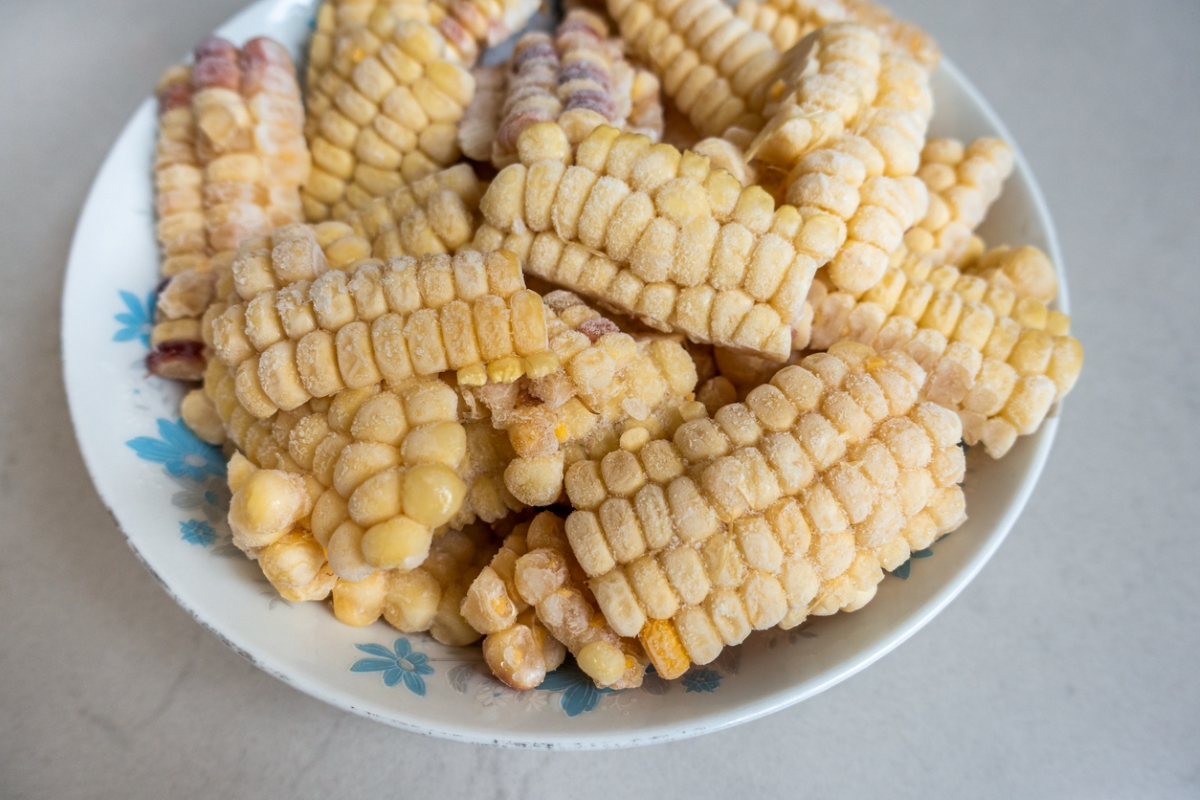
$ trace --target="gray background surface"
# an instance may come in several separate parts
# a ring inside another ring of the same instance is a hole
[[[896,8],[928,28],[995,106],[1025,150],[1056,218],[1071,279],[1076,333],[1087,348],[1087,369],[1065,408],[1058,443],[1031,504],[996,557],[954,604],[909,642],[866,671],[814,699],[758,722],[690,741],[632,751],[586,754],[500,751],[409,735],[325,706],[256,670],[176,608],[128,550],[90,484],[71,432],[60,374],[58,325],[63,270],[77,214],[100,160],[161,69],[242,5],[242,1],[0,0],[0,472],[0,797],[466,797],[741,797],[752,791],[774,797],[1200,797],[1200,556],[1198,308],[1200,304],[1200,4],[1193,0],[903,0]]]

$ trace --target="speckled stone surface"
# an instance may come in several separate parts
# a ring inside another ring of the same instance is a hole
[[[1192,0],[1009,0],[902,0],[895,7],[930,30],[1009,124],[1036,172],[1058,225],[1071,279],[1075,332],[1087,347],[1087,367],[1065,410],[1055,451],[1030,505],[995,559],[950,608],[894,653],[831,691],[767,719],[698,739],[634,751],[582,754],[501,751],[408,735],[326,706],[257,671],[177,608],[133,557],[92,488],[71,434],[59,365],[59,302],[69,239],[88,186],[105,152],[163,67],[238,8],[242,1],[0,0],[0,333],[0,798],[405,797],[587,798],[872,797],[1200,797],[1200,458],[1200,371],[1194,351],[1200,341],[1200,100],[1200,5]]]

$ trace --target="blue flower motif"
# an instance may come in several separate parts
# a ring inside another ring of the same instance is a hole
[[[207,476],[224,477],[226,468],[219,449],[200,440],[186,427],[182,420],[170,421],[159,417],[157,424],[161,439],[140,436],[125,443],[142,459],[163,464],[170,475],[177,477],[185,476],[202,483]]]
[[[384,646],[376,644],[355,644],[356,649],[377,657],[364,659],[355,662],[349,669],[353,672],[382,672],[385,685],[392,688],[402,680],[408,689],[419,696],[425,696],[426,686],[422,676],[432,674],[435,669],[428,664],[428,658],[425,654],[413,651],[407,638],[401,637],[395,640],[392,652]]]
[[[191,544],[207,547],[216,541],[217,535],[213,527],[206,522],[194,519],[179,523],[183,540]]]
[[[909,559],[892,571],[893,575],[907,581],[910,575],[911,569],[912,559],[923,559],[933,556],[933,549],[929,547],[921,550],[912,552]]]
[[[186,511],[201,511],[210,524],[216,526],[224,526],[230,505],[231,495],[227,482],[222,478],[211,476],[201,483],[194,480],[187,476],[170,476],[182,489],[171,496],[172,504]]]
[[[594,710],[601,699],[601,695],[614,692],[609,688],[597,688],[592,679],[582,672],[572,660],[549,674],[537,688],[539,690],[564,692],[559,703],[568,717],[574,717],[580,714]]]
[[[697,692],[712,693],[719,687],[722,677],[720,673],[709,669],[695,669],[684,675],[681,682],[685,688],[685,693]]]
[[[133,293],[122,290],[118,292],[128,310],[115,315],[114,319],[123,326],[114,334],[113,341],[120,342],[130,341],[136,338],[141,340],[143,344],[148,347],[150,342],[150,335],[153,324],[155,297],[154,291],[148,294],[144,303]]]

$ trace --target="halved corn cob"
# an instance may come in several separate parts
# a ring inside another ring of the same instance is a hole
[[[1018,436],[1035,432],[1053,404],[1073,388],[1083,364],[1083,348],[1069,333],[1070,317],[1048,309],[1040,297],[1021,294],[1014,279],[1045,296],[1054,292],[1046,289],[1045,270],[1054,275],[1047,259],[1031,247],[1015,251],[1001,251],[988,262],[988,277],[965,275],[949,264],[934,268],[927,259],[907,258],[888,270],[878,285],[857,299],[847,293],[834,291],[818,277],[809,298],[814,310],[811,347],[822,350],[839,341],[856,341],[883,350],[902,350],[918,361],[928,374],[921,396],[960,414],[967,444],[983,443],[988,454],[998,459],[1010,449]]]
[[[501,168],[517,161],[516,143],[523,129],[539,122],[556,121],[563,127],[572,143],[578,143],[602,123],[622,129],[634,128],[657,141],[663,131],[657,79],[643,70],[635,70],[622,56],[620,39],[608,39],[608,25],[595,13],[580,9],[568,12],[553,36],[540,32],[527,33],[518,40],[504,83],[503,97],[497,109],[492,91],[477,99],[479,109],[468,109],[470,124],[459,127],[464,150]],[[481,119],[487,106],[494,108],[494,123]],[[498,75],[487,72],[484,79],[494,83]]]
[[[563,368],[530,381],[462,390],[470,405],[487,407],[492,423],[507,433],[516,456],[503,471],[506,488],[520,502],[535,507],[553,504],[561,494],[564,469],[582,457],[598,458],[618,446],[623,438],[642,440],[670,435],[682,423],[694,396],[697,375],[691,359],[679,340],[659,334],[627,334],[569,292],[556,291],[547,295],[547,337]]]
[[[683,332],[692,340],[732,347],[784,361],[792,350],[792,327],[803,315],[803,300],[814,272],[838,251],[846,232],[838,218],[812,208],[806,216],[787,206],[776,208],[771,196],[757,186],[744,189],[727,171],[710,169],[707,158],[602,125],[574,149],[560,126],[541,122],[521,134],[522,163],[502,169],[480,202],[485,221],[474,246],[484,248],[499,240],[536,234],[523,250],[525,268],[534,275],[629,314],[658,330]]]
[[[468,250],[452,258],[443,254],[392,258],[385,264],[373,258],[361,263],[350,273],[335,270],[276,289],[282,282],[263,269],[261,283],[247,283],[241,294],[246,304],[231,304],[213,324],[215,352],[246,382],[239,398],[246,409],[260,418],[301,405],[311,397],[327,397],[345,388],[362,389],[385,381],[394,386],[414,375],[427,376],[454,369],[460,386],[481,386],[489,381],[511,383],[526,374],[536,378],[555,372],[560,362],[548,344],[542,297],[526,289],[516,256],[503,250],[484,255]]]
[[[927,186],[929,198],[928,210],[916,229],[905,235],[910,249],[938,263],[961,264],[972,255],[973,232],[982,221],[992,203],[999,197],[1004,182],[1014,169],[1014,157],[1011,146],[999,139],[984,136],[964,147],[962,143],[952,139],[931,139],[926,143],[917,175]]]
[[[578,565],[571,552],[562,518],[544,511],[531,522],[525,537],[508,541],[492,564],[482,570],[470,587],[461,608],[468,622],[488,637],[484,643],[485,658],[498,678],[517,689],[535,688],[553,667],[546,663],[543,643],[538,641],[537,629],[519,622],[522,606],[535,608],[537,618],[552,639],[562,643],[575,657],[581,669],[601,688],[633,688],[641,685],[648,662],[638,641],[616,634],[595,606],[593,597],[584,587]]]
[[[691,664],[711,662],[724,646],[740,643],[753,629],[796,626],[809,615],[857,609],[873,597],[883,569],[892,569],[965,519],[961,482],[964,469],[959,418],[934,404],[916,402],[925,372],[902,352],[877,353],[861,344],[843,343],[780,371],[740,403],[722,407],[712,420],[704,416],[679,427],[671,441],[661,440],[572,465],[565,482],[574,510],[565,531],[608,623],[622,636],[638,636],[661,677],[677,677]]]
[[[865,0],[740,0],[736,5],[736,15],[749,22],[754,29],[770,36],[775,48],[782,51],[790,48],[804,36],[816,29],[833,22],[846,21],[855,22],[871,28],[884,40],[889,49],[903,50],[929,69],[935,68],[940,58],[940,51],[934,39],[914,24],[896,19],[887,9]]]
[[[853,133],[846,132],[804,155],[788,176],[787,200],[805,214],[821,211],[836,215],[847,224],[847,239],[827,265],[828,278],[838,290],[860,295],[881,281],[892,254],[902,242],[906,230],[927,214],[928,194],[924,183],[915,177],[932,107],[928,73],[912,57],[892,51],[882,55],[876,99]]]
[[[781,64],[781,55],[765,34],[754,31],[746,21],[734,16],[732,9],[720,0],[608,0],[608,10],[619,25],[621,36],[633,53],[662,77],[664,91],[703,136],[719,136],[735,124],[752,130],[761,125],[761,112]]]
[[[422,2],[375,7],[364,25],[352,25],[336,33],[332,57],[326,69],[307,86],[307,132],[313,156],[313,172],[302,193],[305,213],[310,221],[345,217],[353,210],[458,160],[456,124],[473,96],[474,79],[450,51],[442,34],[421,19],[429,14]]]
[[[371,256],[384,260],[398,256],[418,257],[433,253],[452,254],[470,242],[478,229],[478,204],[485,188],[469,164],[458,164],[395,190],[389,195],[374,200],[348,216],[345,221],[357,235],[371,242]]]

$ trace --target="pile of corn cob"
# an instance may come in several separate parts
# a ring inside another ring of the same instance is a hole
[[[998,458],[1038,426],[1078,378],[1083,354],[1055,300],[1055,268],[1036,248],[987,247],[975,232],[1015,165],[1009,145],[990,137],[969,143],[927,137],[938,48],[922,31],[861,0],[609,0],[605,11],[572,9],[554,31],[523,34],[508,64],[474,67],[482,49],[517,33],[534,9],[527,1],[325,0],[312,38],[303,106],[290,57],[271,40],[202,42],[194,65],[170,68],[161,82],[156,179],[163,278],[149,371],[202,385],[185,395],[181,415],[200,438],[226,447],[233,539],[288,601],[329,600],[336,619],[358,627],[378,620],[458,646],[482,639],[485,661],[508,686],[533,689],[570,654],[599,687],[637,687],[649,665],[669,680],[758,631],[865,606],[887,572],[965,520],[963,442]],[[697,134],[684,150],[662,142],[665,102],[684,114]]]

